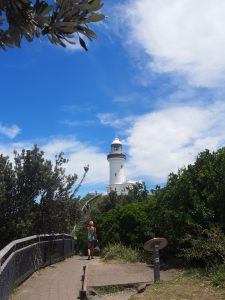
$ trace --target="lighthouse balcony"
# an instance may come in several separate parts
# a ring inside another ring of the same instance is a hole
[[[112,158],[121,158],[126,159],[126,155],[122,153],[110,153],[109,155],[108,153],[107,160],[108,160]]]

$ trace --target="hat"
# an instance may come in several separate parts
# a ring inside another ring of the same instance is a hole
[[[89,223],[90,226],[93,226],[94,224],[93,220],[92,222],[91,220]]]

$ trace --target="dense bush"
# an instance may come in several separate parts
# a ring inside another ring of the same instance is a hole
[[[189,165],[188,167],[181,170],[176,174],[170,174],[167,184],[164,188],[155,190],[154,193],[157,204],[155,216],[156,231],[158,235],[164,235],[169,241],[169,249],[173,254],[182,255],[185,260],[196,262],[197,259],[205,264],[211,263],[212,259],[218,262],[223,262],[224,258],[221,259],[221,251],[217,251],[218,249],[213,252],[213,248],[221,247],[222,243],[218,244],[220,240],[224,242],[225,224],[225,178],[224,174],[225,166],[225,149],[223,148],[215,152],[211,153],[207,150],[199,154],[194,165]],[[213,237],[220,236],[220,239],[215,240],[215,244],[211,243]]]
[[[213,227],[209,229],[203,229],[198,226],[199,230],[199,234],[195,236],[191,236],[186,235],[186,238],[190,244],[190,246],[186,248],[181,252],[181,256],[187,260],[193,262],[202,263],[206,266],[211,267],[225,263],[225,236],[222,232],[220,228],[216,227]]]
[[[132,197],[119,196],[115,194],[109,196],[106,202],[103,201],[93,212],[97,212],[96,216],[98,229],[102,246],[112,243],[117,243],[121,242],[125,245],[134,248],[142,248],[145,241],[153,237],[158,236],[167,238],[169,242],[166,252],[170,255],[182,257],[186,263],[210,265],[224,263],[225,259],[224,253],[225,245],[225,178],[224,174],[225,166],[225,147],[217,151],[212,153],[207,150],[199,154],[194,164],[182,169],[176,174],[170,174],[166,186],[162,188],[158,187],[153,191],[151,196],[139,193]]]
[[[152,216],[154,205],[153,201],[148,203],[134,203],[123,206],[119,205],[107,212],[98,217],[97,221],[97,225],[99,234],[99,238],[102,246],[112,243],[117,243],[121,242],[125,245],[134,248],[143,248],[143,243],[147,241],[150,238],[154,236],[153,228],[152,223]]]

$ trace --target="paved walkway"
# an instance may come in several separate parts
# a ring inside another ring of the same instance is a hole
[[[78,256],[74,256],[56,264],[47,267],[35,273],[19,287],[16,293],[12,298],[14,300],[73,300],[78,298],[79,294],[82,284],[81,278],[83,273],[83,267],[87,261],[86,259]]]
[[[154,273],[152,268],[145,263],[125,264],[112,264],[104,263],[98,259],[92,260],[88,266],[87,277],[87,287],[95,287],[113,285],[126,285],[138,283],[150,283],[154,281]],[[168,280],[174,277],[176,272],[172,269],[164,271],[162,269],[160,273],[162,280]]]
[[[81,279],[83,272],[83,266],[87,264],[87,287],[96,287],[108,285],[144,283],[148,283],[153,281],[153,269],[143,263],[133,264],[106,264],[100,261],[98,258],[88,261],[86,257],[74,256],[63,261],[40,270],[34,274],[20,286],[12,297],[12,300],[73,300],[79,298],[79,290],[81,289],[82,283]],[[166,271],[161,271],[161,279],[166,280],[171,279],[175,274],[175,270],[168,270]]]

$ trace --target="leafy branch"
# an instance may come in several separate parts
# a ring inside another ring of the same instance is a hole
[[[0,0],[0,46],[3,50],[7,50],[8,47],[21,47],[21,42],[24,36],[28,42],[32,42],[36,38],[40,38],[41,35],[47,37],[51,43],[65,47],[67,43],[72,44],[76,44],[74,39],[76,34],[80,44],[87,51],[87,47],[85,42],[81,36],[85,36],[90,40],[96,39],[96,35],[94,31],[89,28],[89,23],[98,22],[106,18],[104,15],[98,12],[102,8],[103,4],[100,0],[55,0],[54,4],[47,3],[49,2],[37,0],[32,2],[31,0]]]

